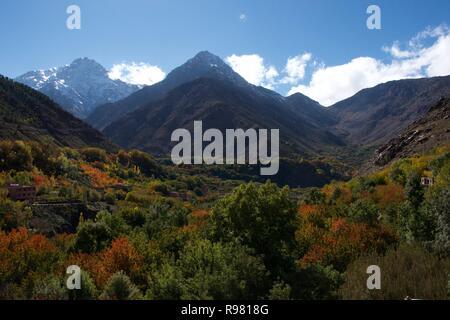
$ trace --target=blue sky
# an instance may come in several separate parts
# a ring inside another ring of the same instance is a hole
[[[234,68],[257,84],[272,88],[283,94],[299,91],[311,96],[326,105],[344,97],[358,89],[396,78],[443,75],[450,69],[442,57],[447,49],[448,25],[450,21],[450,0],[410,1],[406,0],[384,1],[344,0],[340,1],[328,0],[144,0],[70,0],[2,0],[0,6],[0,74],[15,77],[27,71],[64,65],[79,57],[88,57],[96,60],[109,69],[118,64],[126,63],[119,72],[134,62],[156,67],[166,73],[202,50],[208,50],[226,59]],[[381,7],[382,30],[369,30],[366,26],[366,9],[371,3]],[[81,30],[67,30],[66,25],[66,8],[73,3],[81,8]],[[332,83],[318,89],[318,82],[334,75],[334,81],[352,88],[346,92],[333,92]],[[357,68],[383,73],[374,79]],[[407,42],[416,37],[421,43],[413,47]],[[287,72],[288,58],[296,58],[291,65],[291,73]],[[430,52],[422,52],[435,46],[440,41],[444,43]],[[153,72],[155,68],[143,68],[144,71]],[[354,72],[347,78],[340,75]],[[365,57],[373,60],[357,60]],[[388,48],[400,50],[394,52]]]

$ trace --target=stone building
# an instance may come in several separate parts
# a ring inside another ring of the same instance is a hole
[[[33,202],[36,198],[36,190],[35,186],[22,186],[19,184],[8,184],[7,187],[8,193],[8,197],[13,200],[16,201],[29,201]]]

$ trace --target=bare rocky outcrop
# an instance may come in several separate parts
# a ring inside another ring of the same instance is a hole
[[[410,156],[433,148],[444,144],[450,141],[450,97],[444,97],[431,107],[425,116],[420,119],[415,121],[404,130],[400,135],[392,139],[377,150],[373,162],[376,166],[383,166],[395,159]]]

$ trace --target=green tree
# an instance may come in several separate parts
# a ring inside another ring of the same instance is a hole
[[[91,147],[87,148],[81,149],[81,153],[86,161],[91,162],[96,162],[96,161],[106,163],[108,158],[105,150],[97,148]]]
[[[133,284],[127,275],[126,276],[124,272],[120,271],[111,276],[106,285],[101,295],[100,294],[100,299],[105,300],[138,300],[142,298],[142,295],[138,288]]]
[[[133,228],[140,227],[144,226],[148,213],[146,209],[138,207],[124,207],[119,209],[118,213],[123,219],[127,224]]]
[[[14,141],[16,142],[8,141],[0,141],[0,170],[9,170],[28,171],[32,169],[32,163],[33,159],[32,157],[31,148],[22,141]]]
[[[164,173],[161,166],[148,154],[137,150],[134,150],[129,153],[130,159],[131,164],[135,166],[139,167],[142,173],[147,176],[153,176],[157,178],[164,176]]]
[[[116,238],[120,236],[128,233],[129,229],[125,221],[121,215],[117,213],[111,213],[106,210],[101,210],[96,214],[95,221],[98,223],[103,223],[107,226],[110,231],[112,238]]]
[[[407,176],[407,178],[405,186],[405,194],[410,202],[411,202],[413,206],[418,208],[421,204],[423,200],[424,196],[424,193],[423,189],[421,185],[421,178],[420,174],[414,171],[410,171]]]
[[[87,253],[91,253],[99,251],[109,246],[113,238],[112,231],[110,227],[103,221],[95,222],[88,220],[79,224],[77,231],[74,247],[76,251]]]
[[[176,227],[181,227],[188,224],[187,216],[189,212],[187,209],[182,206],[178,203],[162,202],[157,202],[150,206],[146,212],[146,222],[144,228],[149,238],[153,239],[158,237],[167,230]]]
[[[147,297],[153,299],[256,299],[263,296],[267,290],[268,282],[266,270],[260,258],[251,255],[251,250],[235,243],[213,243],[204,239],[189,242],[181,252],[178,260],[170,260],[164,263],[162,267],[151,273],[149,280],[149,286]]]
[[[406,177],[405,173],[398,165],[394,164],[391,168],[389,172],[389,177],[392,181],[401,185],[404,186],[406,182]]]
[[[366,223],[372,225],[377,223],[380,213],[376,205],[372,201],[365,199],[358,199],[350,205],[348,213],[349,218],[350,218],[356,222],[361,222]]]
[[[268,295],[269,300],[290,300],[291,296],[291,287],[287,284],[282,281],[279,281],[275,282],[272,288],[269,293],[269,297]]]
[[[315,264],[303,269],[297,274],[297,278],[293,281],[294,285],[293,292],[294,296],[301,299],[316,300],[324,300],[337,299],[339,294],[337,294],[339,287],[344,283],[344,279],[342,274],[331,266],[323,266],[319,264]]]
[[[118,163],[125,167],[128,167],[130,163],[130,157],[128,153],[124,150],[120,150],[117,154],[117,159]]]
[[[255,250],[256,254],[263,255],[266,267],[272,272],[273,276],[284,275],[292,266],[291,254],[295,244],[295,232],[298,226],[296,203],[290,199],[289,188],[280,189],[270,181],[262,185],[251,183],[240,186],[231,194],[220,200],[214,207],[211,214],[210,231],[212,239],[224,241],[236,241]]]
[[[433,192],[426,204],[424,210],[427,216],[433,219],[435,229],[430,234],[434,236],[431,242],[433,250],[441,256],[450,258],[450,201],[449,203],[450,196],[450,189],[440,189],[434,192]]]
[[[30,220],[32,216],[31,208],[20,202],[16,202],[9,199],[0,199],[0,230],[5,230],[9,231],[16,228],[23,227],[27,227]]]
[[[311,188],[307,193],[302,201],[306,204],[323,204],[325,201],[325,195],[317,188]]]

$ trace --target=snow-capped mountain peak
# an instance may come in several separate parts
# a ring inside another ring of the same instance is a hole
[[[113,80],[109,78],[107,70],[100,64],[94,60],[87,58],[79,58],[74,60],[71,64],[56,68],[52,68],[45,70],[30,71],[19,77],[16,80],[44,93],[58,103],[65,109],[80,118],[85,118],[99,105],[117,101],[125,97],[138,90],[138,86],[128,84],[119,80]]]

